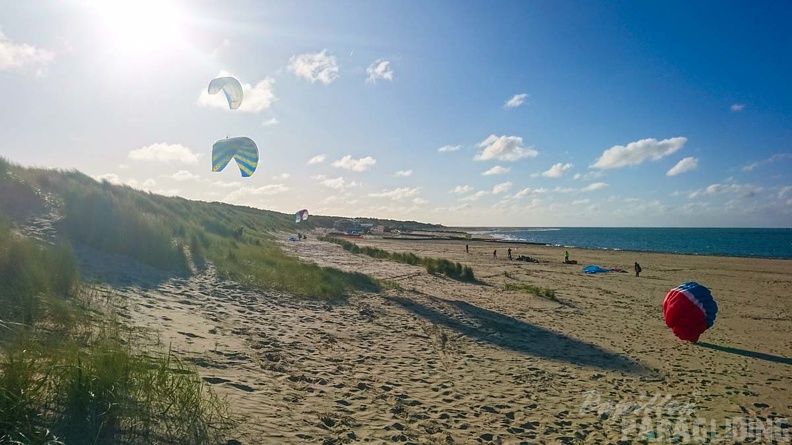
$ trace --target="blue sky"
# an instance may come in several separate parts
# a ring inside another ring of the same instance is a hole
[[[315,214],[391,218],[467,226],[625,226],[792,227],[792,31],[792,4],[787,2],[501,1],[496,2],[348,1],[118,2],[65,0],[61,1],[0,1],[0,84],[6,106],[0,108],[0,155],[23,165],[82,170],[91,176],[149,191],[208,201],[220,201],[292,213],[305,207]],[[233,162],[221,172],[211,172],[211,144],[228,136],[247,136],[257,143],[261,159],[254,175],[243,179]],[[244,85],[245,98],[240,109],[230,111],[223,97],[206,93],[209,81],[220,75],[234,75]]]

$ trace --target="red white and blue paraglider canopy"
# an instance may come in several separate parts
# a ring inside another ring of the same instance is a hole
[[[667,294],[663,303],[663,315],[667,326],[672,329],[675,335],[682,340],[696,342],[704,331],[713,326],[718,310],[717,305],[713,298],[709,289],[695,282],[688,282],[670,290]]]

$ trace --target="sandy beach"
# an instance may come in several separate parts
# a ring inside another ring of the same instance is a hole
[[[247,432],[238,439],[243,443],[489,443],[641,443],[638,433],[625,433],[625,426],[644,418],[715,422],[717,438],[728,433],[727,418],[769,419],[792,418],[792,261],[573,249],[569,255],[578,265],[562,264],[564,248],[472,241],[466,254],[464,241],[363,238],[352,240],[359,245],[452,260],[472,267],[481,284],[464,283],[428,274],[424,268],[352,254],[311,234],[306,241],[281,243],[284,250],[306,262],[369,274],[384,283],[382,292],[355,295],[345,301],[331,303],[254,290],[217,278],[211,266],[186,278],[171,278],[119,256],[80,252],[85,278],[100,280],[126,304],[123,312],[133,324],[158,330],[161,342],[197,366],[204,380],[228,399],[233,410],[249,417]],[[664,324],[661,307],[667,290],[692,279],[710,288],[720,308],[715,325],[695,344],[681,342]],[[505,290],[507,284],[525,284],[555,290],[556,299],[542,298],[520,290]],[[629,273],[585,274],[580,270],[587,265],[629,269]],[[514,257],[524,255],[539,259],[539,263],[508,261],[506,252],[510,246]],[[635,260],[644,267],[640,278],[631,273]],[[659,417],[645,405],[653,398],[656,402]]]

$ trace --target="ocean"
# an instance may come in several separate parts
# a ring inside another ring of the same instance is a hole
[[[469,232],[473,234],[486,234],[500,239],[569,247],[673,253],[685,254],[792,259],[792,229],[744,228],[582,228],[483,228]]]

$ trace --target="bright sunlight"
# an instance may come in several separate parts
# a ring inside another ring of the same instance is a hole
[[[183,42],[183,17],[174,2],[150,0],[139,0],[137,1],[107,1],[97,2],[92,5],[99,16],[100,27],[108,45],[120,55],[137,57],[154,56],[169,50]]]

